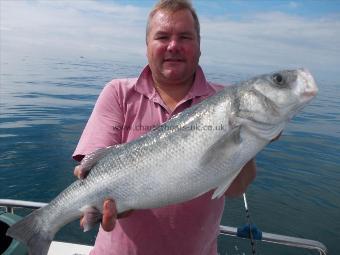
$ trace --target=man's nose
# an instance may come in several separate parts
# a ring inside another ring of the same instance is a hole
[[[168,50],[170,51],[174,51],[178,50],[179,46],[179,44],[178,40],[174,38],[175,39],[171,39],[168,45]]]

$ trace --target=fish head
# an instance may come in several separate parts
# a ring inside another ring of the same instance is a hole
[[[287,70],[264,76],[263,78],[254,83],[254,89],[265,97],[265,99],[270,101],[277,112],[278,121],[287,118],[289,119],[293,116],[310,101],[315,97],[318,91],[318,88],[311,73],[306,69],[299,69],[295,70]]]
[[[294,70],[286,70],[267,75],[263,75],[246,82],[246,89],[241,90],[239,101],[240,117],[246,120],[248,126],[251,126],[258,133],[262,133],[262,137],[266,137],[268,139],[272,139],[280,133],[287,122],[293,117],[309,102],[316,96],[318,89],[313,77],[307,69],[298,69]]]

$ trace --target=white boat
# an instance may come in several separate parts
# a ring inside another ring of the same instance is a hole
[[[0,253],[3,255],[26,255],[27,251],[24,245],[15,240],[13,240],[9,237],[4,235],[9,227],[21,218],[14,213],[14,208],[25,208],[36,209],[44,206],[47,204],[37,202],[17,200],[5,199],[0,199],[0,208],[3,208],[3,213],[0,212]],[[321,255],[327,255],[327,249],[325,245],[318,241],[317,241],[289,236],[263,232],[257,232],[261,234],[256,236],[256,232],[254,232],[249,228],[244,228],[251,230],[245,234],[238,228],[220,225],[220,235],[224,235],[246,239],[254,239],[258,241],[282,245],[294,247],[304,248],[304,249],[317,251]],[[48,255],[87,255],[93,247],[87,245],[55,241],[54,241],[51,244]]]
[[[49,255],[59,255],[63,254],[68,255],[85,255],[89,254],[89,253],[93,247],[91,246],[78,244],[62,242],[54,241],[51,244],[48,254]]]

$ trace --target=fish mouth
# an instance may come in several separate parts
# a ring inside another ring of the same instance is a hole
[[[304,84],[305,87],[301,94],[302,98],[308,101],[315,97],[317,95],[318,91],[319,90],[313,77],[309,71],[309,70],[305,68],[302,68],[298,70],[298,74]]]
[[[304,91],[302,94],[303,96],[307,98],[310,97],[312,98],[316,96],[318,91]]]

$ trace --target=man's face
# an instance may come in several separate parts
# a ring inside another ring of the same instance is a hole
[[[151,68],[154,80],[159,83],[180,83],[187,82],[192,79],[196,69],[197,68],[200,55],[200,47],[198,35],[195,29],[194,20],[189,10],[181,10],[174,13],[163,11],[158,11],[153,17],[150,22],[150,28],[147,40],[147,55],[150,68]]]

